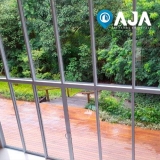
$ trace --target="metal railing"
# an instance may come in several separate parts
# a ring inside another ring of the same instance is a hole
[[[59,64],[61,79],[59,82],[55,81],[38,80],[36,79],[34,66],[32,58],[31,50],[28,37],[26,24],[24,16],[23,9],[21,2],[21,0],[17,0],[19,12],[21,20],[22,26],[28,56],[32,78],[30,79],[26,79],[14,78],[10,77],[7,63],[6,56],[3,46],[2,38],[0,36],[0,51],[5,70],[6,77],[0,78],[0,81],[8,83],[13,104],[16,117],[22,144],[24,152],[29,153],[26,149],[26,146],[20,119],[18,110],[14,93],[12,83],[20,83],[31,84],[33,90],[36,107],[39,123],[44,150],[44,154],[45,158],[49,158],[47,148],[46,141],[43,124],[43,121],[39,104],[37,92],[36,85],[49,86],[53,86],[61,88],[64,114],[65,119],[66,131],[67,135],[70,160],[74,160],[74,149],[72,143],[72,139],[70,126],[70,122],[68,110],[67,98],[65,90],[67,88],[80,88],[89,90],[93,90],[95,95],[96,117],[97,130],[97,134],[99,153],[99,160],[103,160],[102,159],[101,135],[100,130],[99,113],[98,102],[98,91],[101,90],[119,91],[126,92],[130,92],[132,96],[131,103],[132,101],[132,133],[131,131],[132,137],[132,160],[135,160],[135,135],[134,112],[134,103],[135,99],[134,94],[137,93],[143,93],[160,94],[160,89],[152,87],[145,87],[135,86],[135,63],[136,41],[136,29],[131,30],[133,34],[132,41],[132,85],[124,85],[102,84],[97,83],[97,66],[95,44],[94,26],[93,9],[93,0],[88,0],[89,8],[90,33],[91,37],[92,56],[93,72],[94,82],[92,83],[69,82],[65,81],[61,48],[61,44],[59,36],[56,13],[55,4],[54,0],[50,0],[52,14],[53,22],[53,26],[55,34],[56,40],[57,51]],[[133,11],[137,10],[136,9],[136,0],[133,0]],[[1,143],[3,147],[6,145],[2,141],[1,137]],[[0,135],[3,135],[1,127],[0,128]]]

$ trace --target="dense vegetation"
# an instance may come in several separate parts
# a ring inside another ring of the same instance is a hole
[[[92,77],[91,50],[90,37],[88,5],[86,0],[77,1],[73,0],[68,1],[57,1],[56,5],[60,35],[62,47],[65,74],[67,80],[76,81],[83,81],[92,82]],[[96,15],[98,11],[105,8],[111,10],[114,15],[116,15],[120,9],[125,13],[125,18],[131,19],[132,15],[132,0],[115,0],[106,2],[94,2],[95,26],[96,46],[98,62],[98,80],[108,82],[124,84],[131,84],[131,72],[132,58],[131,54],[132,44],[132,34],[131,29],[125,30],[116,30],[111,26],[106,30],[101,27],[96,20]],[[26,0],[23,4],[24,11],[28,32],[33,59],[35,65],[37,78],[46,79],[58,79],[60,78],[55,40],[50,9],[50,0],[39,0],[38,2],[31,0]],[[151,29],[147,29],[145,24],[141,27],[137,28],[137,48],[136,81],[138,85],[159,86],[160,80],[160,44],[160,22],[160,1],[157,0],[153,2],[149,0],[139,0],[137,3],[137,8],[140,18],[142,11],[147,11],[149,15],[152,25]],[[3,0],[0,4],[0,31],[3,38],[6,53],[10,70],[11,76],[16,77],[30,77],[30,71],[21,26],[16,0]],[[4,74],[4,69],[1,61],[0,68],[1,74]]]
[[[101,91],[99,101],[99,109],[100,117],[102,121],[108,121],[112,123],[119,123],[124,124],[131,125],[131,111],[132,107],[131,102],[131,94],[123,92],[122,92],[121,92]],[[141,94],[137,93],[139,94],[135,94],[135,110],[134,114],[135,118],[135,125],[137,126],[154,129],[160,129],[160,103],[160,99],[159,95]],[[90,103],[86,105],[86,108],[93,110],[95,110],[94,103],[95,103],[93,98]]]

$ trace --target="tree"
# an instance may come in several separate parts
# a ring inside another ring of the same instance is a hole
[[[139,84],[142,85],[152,86],[156,86],[160,85],[160,56],[159,58],[160,52],[160,36],[159,38],[160,30],[160,16],[159,18],[160,12],[160,1],[156,0],[151,2],[152,1],[147,0],[143,1],[141,0],[139,1],[138,2],[138,10],[141,14],[142,11],[147,11],[149,14],[149,18],[150,16],[152,26],[148,29],[144,28],[147,26],[145,26],[141,28],[137,28],[137,47],[141,48],[141,58],[142,60],[141,67],[137,68],[137,79]]]
[[[67,1],[56,1],[56,6],[58,23],[63,57],[65,74],[67,80],[92,82],[91,48],[90,38],[89,18],[88,3],[84,0],[79,1],[73,0]],[[106,9],[111,10],[114,15],[121,10],[124,12],[126,19],[131,19],[132,15],[131,11],[132,9],[132,0],[107,0],[107,3],[103,1],[95,1],[94,6],[95,30],[96,48],[98,60],[98,76],[99,80],[115,83],[131,84],[131,66],[132,30],[116,30],[111,26],[105,31],[96,21],[96,16],[99,10],[106,8]],[[54,77],[59,77],[59,72],[57,52],[53,28],[50,4],[50,0],[41,0],[37,1],[29,0],[25,0],[23,4],[24,11],[32,53],[33,59],[35,65],[37,78],[48,79],[54,79]],[[146,29],[144,24],[143,28],[137,27],[137,50],[140,50],[141,62],[141,66],[136,68],[136,82],[141,85],[155,86],[159,85],[160,77],[159,48],[160,36],[159,38],[160,26],[159,18],[160,12],[160,2],[156,0],[152,2],[148,0],[139,0],[137,3],[137,9],[140,16],[143,11],[147,11],[151,20],[152,26],[150,29]],[[16,1],[12,0],[2,0],[0,8],[0,28],[4,43],[10,70],[12,76],[21,77],[30,77],[30,72],[27,55],[24,42]]]
[[[151,20],[152,25],[149,29],[144,23],[142,27],[137,27],[137,52],[137,56],[141,57],[141,62],[139,66],[136,65],[136,81],[138,85],[154,86],[158,86],[160,83],[160,57],[159,59],[160,51],[159,49],[160,45],[160,39],[159,35],[160,31],[160,22],[159,24],[160,19],[159,14],[160,16],[160,2],[156,0],[152,2],[148,0],[140,0],[137,4],[137,9],[140,17],[143,11],[147,11]],[[111,80],[111,82],[116,83],[120,83],[131,84],[131,50],[132,44],[130,43],[132,34],[131,34],[130,30],[126,31],[122,30],[118,31],[114,30],[109,30],[112,34],[112,39],[108,46],[102,49],[99,49],[98,55],[99,59],[99,64],[101,61],[102,74],[105,73],[107,80]],[[131,19],[131,15],[132,15],[130,11],[132,8],[131,4],[132,0],[125,0],[123,4],[124,13],[126,19]],[[127,47],[128,43],[130,45]]]
[[[19,17],[17,9],[17,5],[14,0],[5,0],[1,2],[0,7],[0,33],[3,39],[3,41],[5,48],[6,54],[8,61],[9,68],[12,73],[11,74],[12,76],[16,76],[21,77],[22,75],[23,67],[23,63],[21,59],[19,62],[19,54],[24,53],[24,41],[22,32],[20,28],[21,28],[19,20]]]

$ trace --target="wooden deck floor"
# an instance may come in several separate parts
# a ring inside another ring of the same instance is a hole
[[[73,147],[74,152],[75,160],[98,160],[98,147],[96,125],[96,116],[94,112],[91,114],[87,114],[86,110],[82,108],[72,107],[70,105],[69,110],[70,122],[72,135]],[[63,110],[62,106],[54,104],[47,104],[43,103],[40,104],[42,115],[48,151],[49,156],[55,158],[65,160],[69,160],[69,157],[67,140],[65,137],[65,126]],[[116,124],[112,124],[105,122],[101,122],[101,136],[102,144],[103,160],[131,160],[131,127],[123,125]],[[21,122],[25,139],[26,145],[27,150],[40,153],[44,153],[36,110],[35,104],[32,102],[17,101]],[[135,144],[136,154],[136,160],[160,160],[160,131],[156,131],[139,128],[136,128]],[[0,118],[5,136],[6,142],[8,145],[17,147],[22,148],[15,115],[12,104],[11,100],[0,99]]]

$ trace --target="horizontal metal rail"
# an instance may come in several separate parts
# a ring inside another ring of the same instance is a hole
[[[39,86],[53,86],[61,88],[63,87],[68,88],[77,88],[84,89],[95,90],[95,88],[94,83],[75,82],[66,82],[63,84],[60,83],[62,82],[55,81],[37,80],[33,81],[28,79],[21,79],[9,78],[11,79],[0,78],[0,81],[3,82],[7,82],[23,84],[33,84]],[[132,85],[123,85],[105,84],[97,84],[96,89],[99,90],[103,90],[118,91],[134,93],[145,93],[156,94],[160,94],[160,88],[156,87],[151,87],[139,86],[135,86],[134,90],[133,88],[132,90]]]

